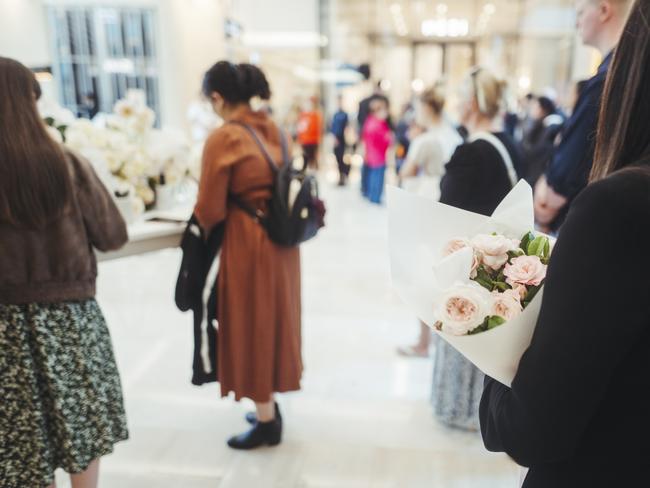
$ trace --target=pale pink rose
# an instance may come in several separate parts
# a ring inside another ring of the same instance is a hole
[[[520,294],[514,290],[508,290],[502,293],[496,292],[493,293],[493,301],[494,299],[492,314],[501,317],[507,321],[512,319],[519,315],[522,312],[523,308],[520,301]]]
[[[518,284],[530,286],[539,286],[546,276],[547,266],[542,263],[539,257],[535,256],[520,256],[512,260],[510,264],[506,265],[504,272],[507,283],[514,287]]]
[[[448,242],[443,251],[443,256],[448,256],[462,249],[467,247],[471,247],[471,243],[466,239],[460,238],[456,238]]]
[[[470,274],[470,278],[473,279],[477,277],[478,271],[478,266],[481,264],[482,260],[481,254],[476,251],[475,250],[473,254],[472,265]]]
[[[482,324],[486,317],[491,313],[493,301],[492,295],[482,287],[475,285],[462,285],[453,288],[442,297],[440,304],[436,311],[437,318],[442,324],[442,331],[449,334],[459,336],[466,335],[477,327]]]
[[[517,249],[517,246],[513,240],[501,235],[494,235],[480,234],[472,239],[472,246],[481,254],[483,263],[487,266],[495,270],[500,269],[508,260],[508,252]]]

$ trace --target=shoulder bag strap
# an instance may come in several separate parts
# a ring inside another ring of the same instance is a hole
[[[239,125],[247,131],[260,149],[265,159],[274,173],[278,173],[278,167],[269,153],[266,147],[257,134],[250,126],[242,122],[236,121],[231,121],[230,124]],[[282,152],[283,164],[287,163],[289,159],[288,154],[288,149],[286,139],[280,129],[280,135]]]
[[[501,157],[507,170],[508,176],[513,187],[517,184],[518,180],[517,174],[514,167],[512,159],[506,147],[494,134],[487,132],[480,132],[470,137],[470,142],[473,142],[477,140],[483,140],[489,143],[497,150]]]

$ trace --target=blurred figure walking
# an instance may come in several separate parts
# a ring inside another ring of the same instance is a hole
[[[392,133],[388,123],[388,107],[384,100],[378,99],[371,102],[370,114],[367,118],[362,133],[362,138],[365,148],[365,157],[362,172],[362,194],[375,204],[380,204],[382,200],[388,149],[392,140]]]
[[[319,106],[319,98],[313,95],[309,100],[307,108],[300,114],[297,127],[298,140],[302,147],[303,153],[303,170],[309,169],[318,170],[319,166],[318,160],[323,128],[322,115]]]
[[[349,121],[349,115],[344,111],[343,104],[343,99],[340,94],[338,97],[338,107],[337,112],[333,115],[330,127],[330,132],[334,137],[334,152],[337,162],[339,174],[339,186],[345,186],[350,171],[350,167],[344,160],[344,158],[347,146],[345,136]]]

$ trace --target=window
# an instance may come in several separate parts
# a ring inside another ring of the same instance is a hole
[[[48,16],[53,41],[54,59],[53,73],[58,81],[61,104],[80,116],[92,118],[98,111],[110,112],[115,102],[126,95],[127,90],[136,88],[145,91],[147,105],[159,114],[159,91],[157,57],[155,42],[155,12],[151,9],[125,8],[69,7],[49,7]]]

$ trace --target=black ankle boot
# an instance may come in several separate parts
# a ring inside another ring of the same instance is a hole
[[[234,449],[245,450],[253,449],[264,445],[275,446],[281,442],[282,430],[282,422],[277,418],[269,422],[257,422],[252,429],[245,433],[233,437],[228,440],[228,446]]]
[[[251,425],[255,425],[258,421],[257,416],[255,412],[248,412],[245,416],[246,421]],[[282,424],[282,416],[277,402],[275,402],[275,419],[279,420],[280,424]]]

